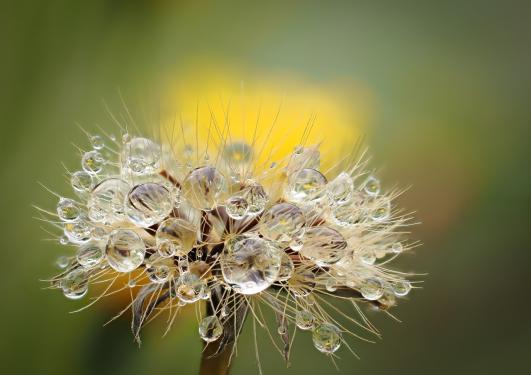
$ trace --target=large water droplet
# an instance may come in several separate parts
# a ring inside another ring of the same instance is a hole
[[[68,240],[73,243],[80,244],[86,242],[90,239],[92,229],[90,225],[84,220],[79,220],[75,222],[65,223],[64,228],[64,233]]]
[[[199,325],[199,328],[198,328],[200,336],[205,342],[212,342],[217,340],[221,336],[223,332],[223,328],[219,320],[216,316],[208,316],[203,318]]]
[[[293,174],[303,169],[308,168],[319,170],[320,166],[320,153],[317,147],[312,147],[306,148],[301,146],[297,146],[294,151],[289,160],[287,168],[287,172],[288,176]]]
[[[307,310],[299,310],[296,312],[295,321],[297,327],[303,330],[309,330],[313,328],[314,326],[315,318],[311,312]]]
[[[177,282],[175,288],[177,297],[185,303],[192,303],[202,299],[207,292],[207,285],[206,281],[202,279],[197,275],[193,273],[187,271],[187,272],[182,273]]]
[[[127,176],[131,173],[134,175],[145,175],[154,173],[159,167],[162,153],[161,146],[149,139],[137,137],[130,140],[125,139],[127,143],[124,146],[121,157],[123,174]]]
[[[204,210],[209,210],[215,207],[224,197],[227,192],[227,186],[224,177],[215,167],[205,166],[194,169],[185,179],[183,185],[183,194],[194,207]]]
[[[173,208],[173,197],[170,191],[160,184],[154,183],[144,183],[136,186],[129,192],[125,201],[125,211],[130,221],[142,227],[149,227],[159,222],[169,215]]]
[[[253,155],[253,151],[251,146],[244,142],[233,142],[225,146],[223,150],[223,159],[228,163],[229,167],[236,167],[240,165],[249,163],[251,160]]]
[[[105,255],[105,244],[100,241],[89,241],[79,247],[76,257],[79,264],[86,268],[90,268],[94,267],[100,263],[103,259]]]
[[[286,193],[293,201],[304,203],[310,203],[324,197],[325,193],[325,186],[327,182],[325,176],[315,169],[305,168],[289,176],[288,188]]]
[[[72,188],[77,192],[83,193],[89,191],[93,188],[94,184],[92,175],[85,171],[78,171],[73,173],[70,180]]]
[[[407,281],[403,280],[404,281],[399,281],[392,283],[392,287],[393,291],[396,296],[401,297],[405,296],[410,292],[411,288],[411,284]]]
[[[300,238],[304,232],[304,227],[306,223],[305,217],[301,209],[295,205],[290,203],[278,203],[271,207],[263,216],[261,220],[260,233],[270,240],[277,241],[283,243],[288,243],[297,238]]]
[[[241,191],[241,195],[245,198],[248,203],[248,209],[247,214],[252,215],[257,215],[261,213],[264,209],[268,201],[268,197],[263,186],[258,183],[254,181],[247,181],[247,186]]]
[[[281,253],[279,249],[267,240],[251,235],[244,235],[229,239],[226,243],[224,250],[220,258],[221,269],[226,282],[235,285],[235,289],[240,293],[245,294],[254,294],[260,292],[270,286],[277,278],[280,270],[281,260]]]
[[[327,189],[328,195],[332,204],[336,205],[340,205],[348,202],[351,198],[353,193],[354,187],[352,178],[346,173],[342,172],[333,180],[327,185]]]
[[[331,228],[320,226],[308,228],[306,231],[303,240],[304,244],[300,252],[304,256],[314,261],[319,266],[328,266],[337,262],[345,255],[345,250],[347,247],[347,242],[343,236],[337,231]]]
[[[181,256],[186,256],[195,244],[197,236],[197,229],[192,224],[185,220],[180,218],[169,218],[160,223],[156,233],[156,238],[159,254],[162,256],[169,257],[174,255]]]
[[[236,220],[240,220],[247,214],[249,206],[247,201],[244,197],[236,195],[238,196],[233,196],[227,199],[225,203],[225,208],[228,215],[232,218]]]
[[[372,196],[377,196],[380,192],[381,188],[380,186],[380,182],[377,178],[373,176],[369,176],[365,181],[363,185],[363,189],[367,195]]]
[[[159,284],[165,283],[172,275],[174,267],[173,259],[163,258],[155,253],[150,256],[148,260],[149,266],[146,271],[151,282]]]
[[[66,222],[70,222],[74,221],[78,219],[80,215],[80,209],[76,202],[70,199],[66,198],[60,198],[57,207],[57,212],[60,219]]]
[[[383,296],[384,290],[382,283],[379,279],[375,278],[369,278],[362,281],[360,288],[360,292],[365,299],[370,300],[377,300]]]
[[[144,260],[146,249],[144,243],[138,234],[131,230],[125,230],[119,229],[111,232],[106,248],[106,254],[109,265],[118,272],[131,272],[141,265]]]
[[[313,330],[312,337],[314,345],[319,351],[326,354],[330,354],[336,352],[339,348],[341,344],[341,334],[339,330],[335,325],[328,323],[322,323]]]
[[[91,220],[95,222],[113,223],[114,222],[122,219],[124,212],[124,200],[130,186],[123,180],[115,178],[110,178],[103,181],[95,187],[90,196],[88,203],[88,213]]]
[[[64,294],[67,298],[76,300],[81,298],[87,294],[88,288],[88,274],[83,268],[79,268],[73,270],[64,276],[60,284]]]
[[[85,153],[82,158],[82,167],[87,173],[96,174],[102,171],[105,162],[104,158],[99,151],[94,150]]]

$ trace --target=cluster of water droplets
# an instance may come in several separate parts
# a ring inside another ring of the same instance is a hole
[[[249,174],[254,155],[252,147],[243,142],[228,143],[215,162],[206,154],[193,165],[189,154],[193,148],[187,144],[182,154],[176,155],[153,140],[124,134],[121,141],[113,137],[91,136],[92,149],[82,154],[80,170],[71,173],[70,182],[75,198],[59,197],[56,212],[63,230],[59,243],[76,246],[76,255],[59,259],[58,264],[63,270],[56,284],[69,299],[79,299],[87,293],[90,281],[106,270],[128,275],[128,287],[135,288],[142,275],[153,285],[168,286],[180,306],[210,299],[214,289],[220,287],[232,293],[250,296],[272,289],[289,293],[296,302],[290,321],[301,330],[311,330],[314,345],[321,352],[331,354],[338,350],[342,341],[342,330],[312,306],[315,302],[314,293],[331,296],[340,291],[366,301],[374,302],[384,309],[394,306],[397,297],[405,297],[412,288],[411,283],[399,274],[384,269],[379,264],[404,252],[405,247],[394,233],[391,197],[383,193],[378,179],[373,175],[348,167],[336,174],[320,171],[320,155],[317,148],[298,147],[284,161],[272,162],[267,180]],[[223,333],[223,323],[230,313],[225,302],[217,314],[204,317],[199,323],[199,334],[205,342],[216,341]]]

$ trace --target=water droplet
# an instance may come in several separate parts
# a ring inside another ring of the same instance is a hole
[[[337,289],[336,283],[335,279],[331,278],[330,278],[326,280],[325,285],[326,290],[330,292],[335,292]]]
[[[144,243],[138,234],[131,230],[125,230],[119,229],[111,232],[106,248],[106,255],[109,265],[118,272],[131,272],[141,265],[144,260],[146,249]]]
[[[324,197],[325,193],[324,187],[325,188],[327,181],[324,175],[315,169],[305,168],[289,176],[288,188],[286,194],[293,200],[297,202],[306,203],[319,200]]]
[[[254,294],[260,292],[270,286],[277,278],[279,274],[281,262],[281,254],[279,249],[267,240],[251,235],[242,235],[230,239],[226,242],[224,250],[220,259],[221,268],[223,276],[226,282],[239,287],[239,293],[246,294]]]
[[[94,267],[100,263],[103,259],[105,255],[105,244],[99,241],[89,241],[78,248],[76,257],[79,264],[86,268],[90,268]]]
[[[161,146],[154,142],[146,138],[139,138],[133,138],[127,141],[123,148],[121,157],[122,163],[122,173],[128,176],[130,172],[134,175],[146,175],[154,173],[159,168],[162,152]]]
[[[205,166],[193,169],[183,182],[183,194],[194,207],[204,210],[209,210],[215,207],[219,201],[223,199],[227,191],[227,187],[224,176],[214,167]]]
[[[149,227],[159,222],[169,215],[173,208],[173,198],[169,190],[157,183],[145,183],[133,187],[126,197],[125,204],[125,211],[130,221],[142,227]]]
[[[182,301],[186,303],[192,303],[197,301],[202,298],[207,291],[207,286],[206,281],[202,279],[197,275],[193,273],[187,271],[187,272],[182,273],[177,282],[176,287],[176,294],[178,298]]]
[[[309,330],[313,328],[314,326],[315,318],[313,314],[309,311],[307,310],[299,310],[296,312],[295,321],[297,327],[303,330]]]
[[[93,227],[91,231],[91,237],[95,240],[102,240],[106,239],[107,235],[108,234],[106,229],[105,228],[96,226],[97,227]]]
[[[347,202],[351,199],[353,193],[354,187],[352,178],[346,173],[342,172],[333,180],[327,185],[327,189],[328,195],[332,204],[339,205],[343,204]]]
[[[345,255],[345,250],[347,247],[347,242],[343,236],[339,232],[334,229],[322,226],[308,228],[306,231],[303,240],[304,244],[300,252],[303,256],[312,260],[319,266],[328,266],[337,262]]]
[[[61,281],[61,287],[65,296],[70,299],[74,300],[79,299],[86,295],[88,288],[88,274],[83,268],[79,268],[73,270],[66,275]]]
[[[78,219],[80,215],[80,209],[75,201],[67,198],[60,198],[57,207],[57,212],[60,219],[66,222],[72,222]]]
[[[151,282],[159,284],[164,283],[172,276],[173,260],[171,259],[160,257],[157,253],[150,255],[149,262],[149,268],[146,264],[146,271]]]
[[[84,153],[82,160],[82,167],[87,173],[96,174],[102,171],[103,167],[105,163],[105,160],[101,153],[95,150]]]
[[[278,273],[277,281],[286,281],[290,279],[292,277],[294,269],[294,265],[292,260],[290,256],[288,254],[283,251],[281,251],[281,261],[279,275]]]
[[[232,196],[226,200],[225,204],[225,208],[228,215],[232,218],[236,220],[242,219],[247,214],[249,206],[247,201],[244,197],[240,196]]]
[[[391,212],[391,205],[389,199],[385,199],[377,203],[376,207],[373,208],[370,214],[370,218],[374,221],[378,223],[382,222],[388,219],[389,219]]]
[[[104,142],[101,136],[97,135],[95,135],[90,138],[90,141],[92,145],[92,146],[95,150],[99,150],[103,148],[104,146]]]
[[[370,196],[377,196],[380,192],[381,188],[380,186],[380,182],[377,178],[373,176],[369,176],[365,181],[363,185],[363,188],[366,194]]]
[[[156,239],[160,255],[169,257],[174,255],[181,256],[186,256],[194,246],[197,236],[197,229],[190,223],[184,219],[176,218],[168,218],[159,224],[156,234]]]
[[[398,254],[402,252],[403,251],[403,247],[402,243],[398,242],[392,244],[390,249],[392,253]]]
[[[73,173],[70,180],[72,188],[76,191],[81,193],[90,191],[93,188],[94,184],[93,178],[91,174],[85,171],[78,171]]]
[[[350,227],[360,222],[365,214],[365,207],[366,201],[362,194],[358,192],[354,192],[351,196],[350,200],[343,204],[339,205],[334,205],[331,210],[331,218],[333,223],[339,226],[344,227]]]
[[[260,233],[270,240],[277,241],[283,243],[288,243],[295,239],[303,235],[306,222],[304,215],[301,209],[295,205],[290,203],[278,203],[271,207],[263,216],[261,220]]]
[[[288,176],[293,174],[305,168],[318,170],[320,166],[320,153],[317,147],[311,148],[306,148],[301,146],[297,146],[294,151],[289,160],[287,168],[287,172]]]
[[[127,282],[129,283],[127,284],[129,288],[133,288],[136,287],[137,283],[135,279],[131,279]]]
[[[59,243],[62,245],[67,245],[69,241],[67,236],[65,235],[61,235],[59,239]]]
[[[319,351],[326,354],[330,354],[336,352],[339,348],[341,344],[341,334],[339,330],[335,325],[328,323],[322,323],[313,330],[312,337],[314,345]]]
[[[86,242],[90,239],[92,229],[90,226],[86,221],[82,220],[77,220],[79,221],[69,223],[65,223],[64,228],[64,233],[70,242],[74,243],[79,244]]]
[[[360,289],[360,292],[365,299],[370,300],[377,300],[383,296],[384,290],[382,283],[379,279],[375,278],[369,278],[362,281]]]
[[[199,334],[202,339],[206,342],[212,342],[217,340],[221,336],[223,332],[223,328],[219,320],[216,316],[208,316],[203,318],[199,325]]]
[[[411,288],[411,284],[407,281],[397,281],[392,284],[392,288],[395,295],[399,297],[401,297],[405,296],[410,292]]]
[[[60,268],[60,269],[64,269],[68,266],[70,262],[68,257],[64,256],[61,256],[56,259],[56,266]]]
[[[225,317],[229,315],[229,309],[227,304],[226,304],[224,305],[223,305],[221,309],[220,314],[223,317]]]
[[[264,209],[268,201],[268,197],[263,186],[258,183],[254,181],[247,181],[247,185],[241,193],[243,197],[247,200],[248,204],[248,215],[257,215],[261,213]]]
[[[225,146],[223,152],[223,157],[230,167],[235,167],[244,164],[248,163],[252,160],[253,152],[251,146],[244,142],[234,142]]]
[[[123,180],[115,178],[110,178],[103,181],[95,187],[90,196],[88,203],[88,213],[91,220],[95,222],[113,223],[114,222],[122,219],[124,212],[124,200],[130,186]]]

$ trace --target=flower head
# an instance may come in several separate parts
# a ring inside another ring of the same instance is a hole
[[[270,144],[268,134],[277,131],[276,140],[288,129],[268,129],[263,136],[257,132],[257,125],[248,128],[245,136],[232,134],[230,123],[212,118],[204,136],[194,124],[183,123],[164,129],[159,140],[124,130],[120,137],[91,135],[91,149],[82,153],[80,170],[70,174],[73,198],[59,197],[56,211],[57,225],[63,232],[61,243],[75,245],[75,254],[62,260],[63,271],[52,279],[52,286],[61,290],[68,299],[84,298],[92,284],[106,284],[105,290],[93,301],[130,288],[134,335],[138,340],[141,327],[150,319],[162,313],[169,313],[171,323],[184,305],[206,306],[206,314],[200,308],[199,335],[207,343],[217,342],[217,353],[233,346],[248,316],[268,331],[282,354],[288,360],[293,329],[311,330],[314,345],[318,351],[331,355],[347,342],[348,335],[360,337],[351,330],[354,326],[377,335],[377,331],[362,313],[359,304],[368,304],[386,311],[413,288],[405,274],[388,268],[390,261],[411,247],[401,237],[408,218],[399,215],[393,203],[398,191],[386,192],[353,147],[343,159],[323,161],[319,144],[306,144],[312,123],[307,126],[298,146],[281,156],[275,149],[280,144]],[[263,312],[267,307],[276,315],[275,330],[271,329]],[[353,318],[344,303],[361,315],[359,321]]]

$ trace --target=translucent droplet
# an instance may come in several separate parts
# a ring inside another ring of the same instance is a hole
[[[192,224],[185,220],[180,218],[168,218],[159,224],[156,234],[156,241],[160,255],[169,257],[174,255],[181,256],[186,256],[194,246],[197,236],[197,229]]]
[[[156,254],[152,254],[149,259],[149,267],[146,266],[146,271],[151,282],[159,284],[164,283],[172,276],[173,260],[167,258],[163,258]]]
[[[81,193],[91,191],[94,185],[93,178],[91,174],[85,171],[78,171],[73,173],[70,180],[72,188],[76,191]]]
[[[194,273],[188,272],[183,272],[179,278],[176,285],[176,294],[178,298],[182,301],[186,303],[192,303],[197,301],[203,297],[207,291],[207,285],[206,281],[202,279]]]
[[[135,279],[131,279],[127,282],[129,283],[127,284],[129,288],[133,288],[136,287],[137,283]]]
[[[255,294],[269,287],[277,278],[279,274],[281,262],[281,253],[279,249],[267,240],[251,235],[242,235],[228,240],[225,245],[220,261],[222,273],[226,282],[234,285],[233,287],[243,294]]]
[[[305,168],[289,176],[289,180],[287,194],[293,201],[304,203],[309,203],[323,198],[325,193],[324,189],[327,181],[323,174],[315,169]]]
[[[89,241],[79,247],[76,257],[79,264],[86,268],[90,268],[94,267],[100,263],[104,259],[105,253],[105,244],[99,241]]]
[[[81,298],[87,294],[88,288],[88,281],[89,279],[88,274],[85,270],[81,268],[77,268],[68,273],[61,281],[61,287],[65,296],[70,299],[76,300]]]
[[[127,139],[122,152],[121,161],[122,159],[122,172],[127,176],[130,172],[134,175],[146,175],[154,173],[159,167],[162,154],[161,146],[154,142],[148,139],[139,137],[128,140]]]
[[[183,182],[183,194],[188,201],[196,208],[204,210],[209,210],[213,208],[221,201],[222,201],[227,192],[227,186],[224,177],[215,167],[206,166],[193,169]]]
[[[289,289],[293,294],[296,298],[305,298],[314,290],[315,286],[315,276],[311,269],[307,268],[301,269],[296,269],[293,275],[289,280]]]
[[[335,325],[328,323],[322,323],[316,327],[313,331],[312,337],[314,345],[319,351],[326,354],[330,354],[336,352],[339,348],[341,344],[341,334],[339,330]]]
[[[401,253],[403,251],[403,247],[402,243],[398,242],[391,244],[391,252],[397,254]]]
[[[161,185],[156,183],[145,183],[133,187],[126,197],[125,204],[125,211],[130,221],[142,227],[149,227],[161,221],[168,216],[173,209],[173,199],[172,195],[168,189]]]
[[[367,250],[369,251],[366,251],[360,255],[360,258],[363,263],[368,265],[372,265],[375,263],[376,259],[375,253],[373,251]]]
[[[223,152],[223,156],[224,160],[228,163],[230,167],[235,167],[239,165],[245,164],[250,162],[252,158],[253,154],[252,147],[248,144],[244,142],[233,142],[225,146]]]
[[[391,205],[389,199],[385,199],[381,201],[371,210],[370,214],[370,218],[374,221],[379,223],[389,219],[391,212]]]
[[[393,291],[396,296],[401,297],[405,296],[410,292],[411,288],[411,284],[407,281],[398,281],[393,283],[392,282],[392,287]]]
[[[354,192],[351,196],[350,200],[343,204],[339,205],[334,205],[331,210],[331,218],[333,223],[339,226],[344,227],[349,227],[353,226],[362,221],[366,211],[365,207],[366,201],[364,197],[358,192]]]
[[[102,171],[103,167],[105,163],[105,159],[99,151],[94,150],[85,153],[82,158],[82,167],[87,173],[96,174]]]
[[[64,233],[68,240],[73,243],[80,244],[86,242],[90,239],[92,227],[84,220],[79,220],[75,222],[65,223],[64,228]]]
[[[78,219],[80,215],[80,209],[75,201],[67,198],[60,198],[57,207],[57,212],[60,219],[66,222],[70,222],[74,221]]]
[[[241,193],[248,203],[248,215],[257,215],[261,213],[264,209],[268,201],[268,197],[263,186],[253,181],[247,181],[247,186],[243,189]]]
[[[200,323],[198,328],[200,337],[206,342],[212,342],[217,340],[221,336],[223,332],[223,328],[219,320],[216,316],[205,316]]]
[[[119,229],[111,232],[106,248],[106,255],[109,265],[118,272],[130,272],[134,270],[143,263],[146,251],[144,243],[138,234],[131,230]]]
[[[362,281],[360,289],[360,292],[365,299],[370,300],[377,300],[383,296],[384,290],[382,283],[379,279],[375,278],[369,278]]]
[[[299,310],[296,312],[295,321],[297,327],[303,330],[309,330],[313,328],[314,326],[315,318],[313,314],[309,311],[307,310]]]
[[[56,259],[56,264],[60,269],[64,269],[68,266],[70,262],[68,257],[65,256],[61,256]]]
[[[271,207],[263,216],[261,220],[260,233],[271,240],[283,243],[290,243],[293,239],[301,237],[304,232],[304,227],[306,223],[305,217],[301,209],[295,205],[290,203],[278,203]]]
[[[380,186],[380,182],[377,178],[373,176],[369,176],[365,181],[363,185],[363,189],[367,195],[372,196],[377,196],[380,192],[381,188]]]
[[[337,289],[336,283],[335,279],[331,278],[330,278],[326,280],[325,285],[326,290],[330,292],[335,292]]]
[[[95,222],[111,223],[123,219],[124,209],[124,201],[130,186],[123,180],[115,178],[110,178],[103,181],[95,187],[90,196],[88,203],[88,213],[91,220]]]
[[[61,235],[59,239],[59,243],[62,245],[67,245],[69,241],[67,236],[65,235]]]
[[[278,273],[277,281],[286,281],[290,279],[292,277],[294,269],[294,265],[292,260],[290,256],[285,252],[281,250],[281,261],[279,275]]]
[[[91,233],[91,237],[95,240],[106,240],[107,234],[108,234],[106,228],[96,226],[92,228]]]
[[[97,135],[95,135],[90,138],[90,141],[92,145],[92,146],[95,150],[99,150],[103,148],[104,146],[104,142],[101,136]]]
[[[293,174],[301,170],[306,168],[319,170],[320,166],[320,153],[317,147],[307,148],[301,146],[297,146],[294,151],[289,160],[287,168],[287,172],[288,176]]]
[[[227,304],[226,304],[224,305],[223,305],[221,309],[220,314],[223,317],[225,317],[229,315],[229,309]]]
[[[242,219],[247,214],[249,206],[247,201],[244,197],[240,196],[232,196],[226,200],[225,204],[225,208],[228,215],[232,218],[236,220]]]
[[[319,266],[328,266],[337,262],[346,254],[347,242],[343,236],[337,230],[324,226],[315,226],[307,229],[303,239],[304,244],[300,252],[303,256],[312,260]]]
[[[328,195],[332,204],[339,205],[343,204],[347,202],[351,199],[353,193],[354,187],[352,178],[346,172],[342,172],[333,180],[327,185],[327,189]]]

